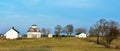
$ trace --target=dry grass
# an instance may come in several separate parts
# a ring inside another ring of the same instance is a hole
[[[81,39],[76,38],[70,37],[72,38],[68,37],[70,38],[50,38],[52,39],[47,38],[35,39],[24,39],[14,40],[10,40],[0,39],[0,51],[120,51],[120,50],[116,49],[112,49],[104,48],[104,46],[95,44],[96,43],[90,42],[88,41],[92,40],[95,40],[95,38],[91,37],[93,38]],[[120,40],[119,41],[120,43]]]

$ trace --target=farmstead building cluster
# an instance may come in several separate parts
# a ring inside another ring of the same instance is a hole
[[[27,38],[41,38],[41,34],[40,30],[37,25],[33,25],[28,29],[27,34]],[[3,36],[7,39],[16,39],[22,37],[22,36],[18,30],[16,30],[13,26],[11,29],[6,32]],[[52,34],[48,34],[48,37],[52,38],[54,36]]]
[[[33,24],[28,30],[26,34],[27,36],[25,37],[30,38],[41,38],[42,36],[42,34],[38,26]],[[6,32],[3,36],[4,37],[7,39],[17,39],[22,37],[22,36],[18,30],[16,30],[13,26],[11,29]],[[84,33],[82,33],[80,34],[75,36],[75,37],[82,38],[86,38],[88,36]],[[53,34],[49,33],[47,35],[48,38],[52,38],[53,36]]]

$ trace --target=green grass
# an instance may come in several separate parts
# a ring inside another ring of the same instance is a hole
[[[96,39],[94,37],[83,39],[76,38],[70,37],[66,37],[68,38],[50,38],[52,39],[47,38],[33,39],[24,39],[14,40],[10,40],[0,39],[0,51],[120,51],[120,49],[113,49],[105,48],[104,46],[95,44],[95,43],[89,41],[94,40]],[[119,40],[117,43],[115,43],[117,40],[117,38],[114,42],[113,44],[117,44],[119,45],[120,39],[118,39]]]

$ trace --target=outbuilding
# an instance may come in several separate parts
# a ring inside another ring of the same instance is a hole
[[[87,34],[83,33],[77,35],[74,37],[83,38],[87,38]]]
[[[52,38],[53,36],[53,35],[49,33],[48,36],[48,38]]]
[[[4,34],[4,35],[6,39],[16,39],[20,37],[19,31],[18,31],[13,27],[8,31]]]
[[[27,38],[40,38],[41,36],[40,29],[37,27],[38,26],[33,24],[29,29],[27,33]]]

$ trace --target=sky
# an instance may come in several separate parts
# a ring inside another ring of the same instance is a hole
[[[89,27],[96,23],[99,19],[103,18],[107,20],[112,20],[116,21],[120,23],[120,4],[120,0],[0,0],[0,33],[4,34],[7,31],[13,26],[22,34],[26,34],[28,30],[31,26],[33,24],[34,24],[38,25],[40,29],[43,28],[50,28],[52,32],[54,31],[54,27],[57,25],[61,25],[63,27],[67,25],[68,24],[72,24],[75,28],[82,27],[88,29],[89,29]]]

